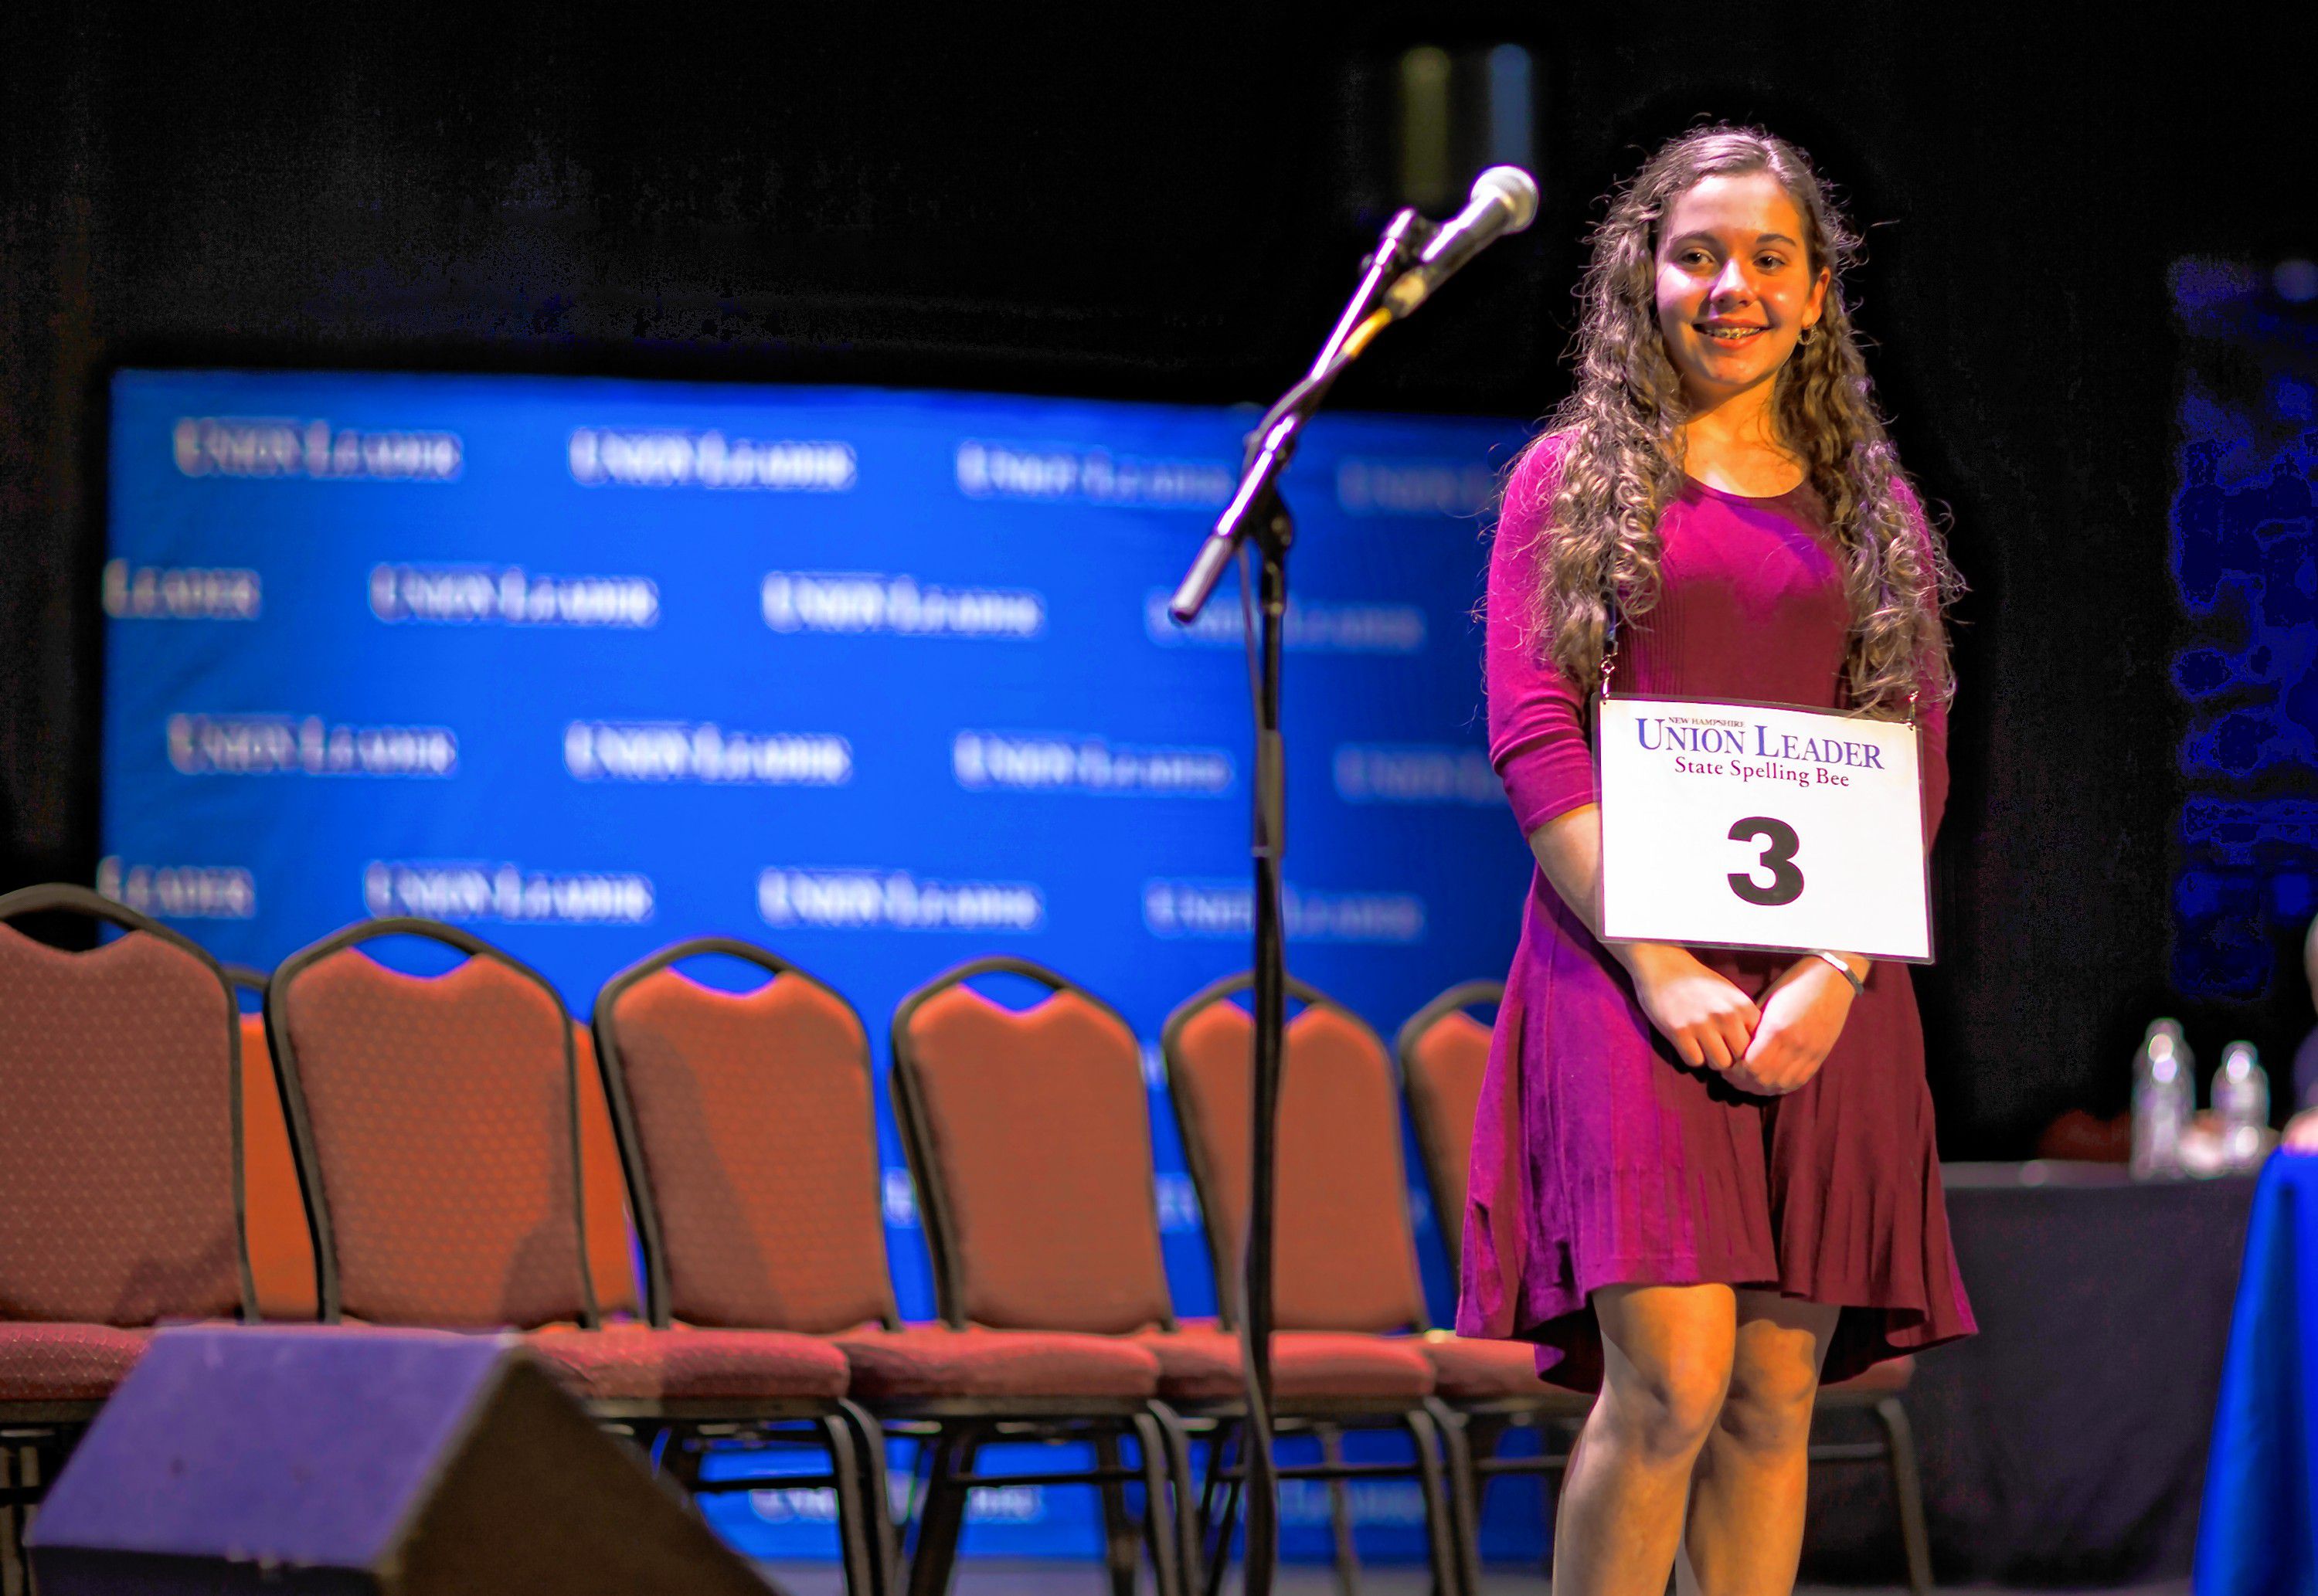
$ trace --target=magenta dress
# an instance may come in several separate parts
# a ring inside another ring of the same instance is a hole
[[[1459,1333],[1534,1341],[1542,1376],[1578,1391],[1599,1388],[1604,1353],[1588,1296],[1605,1285],[1718,1283],[1764,1289],[1844,1308],[1824,1370],[1831,1383],[1887,1358],[1972,1333],[1976,1327],[1951,1252],[1915,997],[1907,966],[1878,962],[1821,1071],[1799,1091],[1774,1099],[1741,1094],[1711,1070],[1685,1067],[1641,1012],[1628,977],[1541,874],[1533,871],[1477,1119],[1464,1237]],[[1661,598],[1653,610],[1620,629],[1612,690],[1837,708],[1843,695],[1848,614],[1830,535],[1809,489],[1769,498],[1741,497],[1689,480],[1661,517]],[[1521,462],[1507,487],[1487,587],[1490,749],[1523,834],[1595,798],[1586,696],[1532,647],[1526,625],[1538,533],[1550,500],[1555,450],[1550,439]],[[1936,826],[1946,794],[1945,713],[1930,705],[1921,715],[1927,838]],[[1793,955],[1699,949],[1701,958],[1756,1000]]]

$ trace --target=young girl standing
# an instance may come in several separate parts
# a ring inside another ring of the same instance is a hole
[[[1837,948],[1788,955],[1598,939],[1600,820],[1587,722],[1593,689],[1796,705],[1918,722],[1927,841],[1944,807],[1949,665],[1941,609],[1953,578],[1877,416],[1840,284],[1856,245],[1801,152],[1761,131],[1713,127],[1671,141],[1613,200],[1585,279],[1575,390],[1509,479],[1489,575],[1487,655],[1492,758],[1537,862],[1477,1125],[1459,1331],[1534,1341],[1546,1379],[1599,1394],[1566,1478],[1554,1544],[1558,1596],[1661,1593],[1679,1546],[1710,1596],[1788,1592],[1800,1558],[1808,1431],[1817,1385],[1975,1328],[1950,1251],[1917,1012],[1908,971]]]

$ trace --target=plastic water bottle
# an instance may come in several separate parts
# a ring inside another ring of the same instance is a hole
[[[2269,1091],[2267,1075],[2260,1064],[2257,1047],[2250,1042],[2234,1041],[2224,1049],[2222,1064],[2213,1085],[2213,1105],[2222,1130],[2225,1167],[2235,1171],[2252,1170],[2263,1161],[2269,1114]]]
[[[2169,1037],[2174,1054],[2181,1067],[2181,1074],[2186,1094],[2185,1119],[2195,1112],[2196,1054],[2188,1044],[2180,1023],[2170,1017],[2163,1017],[2152,1022],[2146,1034],[2147,1038],[2161,1035]]]
[[[2189,1073],[2188,1053],[2176,1021],[2161,1019],[2151,1025],[2137,1059],[2132,1106],[2131,1170],[2136,1179],[2173,1177],[2182,1173],[2180,1141],[2194,1112],[2194,1077]]]

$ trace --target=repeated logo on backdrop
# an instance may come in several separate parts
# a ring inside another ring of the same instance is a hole
[[[1151,1040],[1175,1002],[1248,961],[1248,696],[1239,595],[1229,581],[1195,627],[1166,619],[1164,599],[1233,484],[1244,417],[1220,410],[836,390],[741,390],[555,380],[128,372],[113,390],[103,890],[179,925],[224,958],[261,967],[362,916],[422,915],[465,925],[547,973],[580,1016],[612,973],[677,937],[714,933],[760,941],[831,983],[858,1007],[874,1038],[904,991],[966,957],[1003,951],[1051,964],[1112,1001]],[[1286,914],[1294,973],[1348,1000],[1387,1035],[1442,987],[1506,967],[1529,865],[1485,759],[1477,623],[1487,499],[1522,432],[1509,423],[1332,415],[1313,428],[1286,486],[1300,525],[1286,638],[1290,805]],[[1215,1293],[1162,1081],[1151,1071],[1167,1262],[1182,1312],[1211,1312]],[[931,1289],[897,1143],[886,1121],[887,1211],[903,1312],[930,1314]],[[1098,1540],[1069,1492],[1010,1502],[1018,1550]],[[1438,1318],[1451,1306],[1436,1241],[1424,1253]],[[774,1493],[763,1505],[801,1523],[813,1515]]]

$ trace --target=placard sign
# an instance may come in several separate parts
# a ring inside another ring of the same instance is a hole
[[[1915,726],[1797,708],[1616,695],[1601,703],[1597,742],[1603,820],[1603,924],[1605,939],[1799,950],[1826,948],[1906,962],[1929,962],[1932,955]]]

